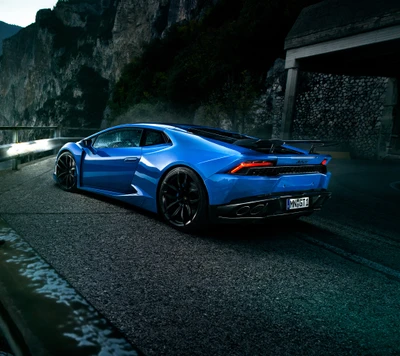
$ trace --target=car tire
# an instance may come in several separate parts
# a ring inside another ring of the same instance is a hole
[[[77,179],[76,162],[73,156],[70,152],[64,152],[58,157],[55,171],[57,179],[58,184],[63,190],[71,192],[77,190]]]
[[[186,232],[200,230],[204,229],[207,223],[207,213],[208,199],[205,187],[200,177],[192,170],[186,167],[177,167],[168,172],[162,180],[159,191],[158,200],[159,211],[164,220],[177,229]]]

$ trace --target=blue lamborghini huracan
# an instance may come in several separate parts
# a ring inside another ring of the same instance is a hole
[[[54,179],[63,190],[72,191],[79,189],[112,197],[159,214],[171,225],[184,231],[201,228],[208,222],[263,221],[272,217],[296,217],[310,214],[320,208],[331,195],[327,190],[330,177],[326,167],[332,156],[315,153],[315,148],[325,144],[321,141],[262,139],[216,128],[195,125],[138,123],[122,125],[106,129],[75,143],[68,143],[61,148],[57,156],[54,171]],[[309,145],[307,150],[296,146]]]

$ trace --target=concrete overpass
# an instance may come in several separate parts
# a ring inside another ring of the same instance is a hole
[[[339,0],[327,0],[303,9],[296,22],[285,40],[287,80],[282,127],[282,138],[291,138],[299,70],[336,74],[377,76],[390,77],[384,102],[385,107],[381,121],[381,142],[388,142],[379,146],[379,155],[383,156],[388,153],[400,154],[400,122],[398,90],[398,79],[400,75],[400,2],[396,0],[375,1],[371,0],[357,0],[353,1]]]

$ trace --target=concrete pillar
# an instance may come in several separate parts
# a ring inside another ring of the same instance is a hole
[[[281,139],[290,139],[292,135],[293,120],[295,105],[297,86],[299,69],[299,65],[297,61],[294,61],[293,67],[289,68],[288,67],[286,88],[284,102],[281,130]]]
[[[398,102],[398,80],[395,78],[389,78],[385,95],[384,103],[384,108],[382,114],[381,125],[378,143],[377,152],[377,158],[381,159],[387,156],[389,152],[393,125],[394,114],[394,110]]]

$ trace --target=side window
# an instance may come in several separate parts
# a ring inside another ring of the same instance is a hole
[[[117,143],[117,147],[136,147],[140,146],[140,142],[142,134],[143,129],[130,129],[128,130],[120,130],[119,133],[119,139]]]
[[[95,148],[99,149],[100,148],[106,148],[111,147],[112,144],[117,141],[117,132],[115,131],[110,131],[112,132],[107,132],[98,136],[92,146]]]
[[[93,144],[93,147],[98,149],[101,148],[119,148],[134,147],[138,147],[140,144],[141,135],[143,130],[141,129],[135,129],[122,129],[104,133],[98,136]]]
[[[145,139],[144,146],[148,146],[162,144],[167,142],[166,138],[162,132],[154,130],[146,130],[146,135]]]

